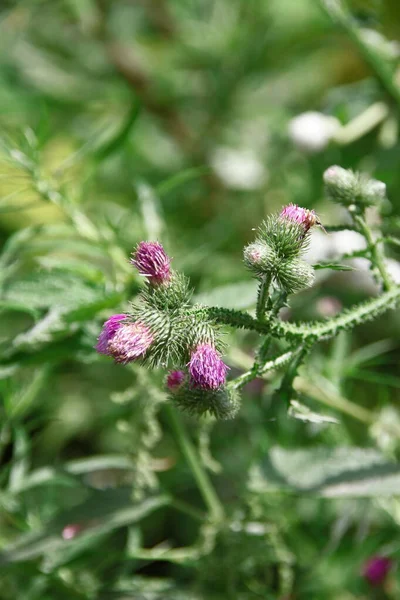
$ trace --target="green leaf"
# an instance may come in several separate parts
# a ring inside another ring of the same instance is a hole
[[[52,306],[73,308],[95,301],[101,292],[100,289],[89,285],[81,279],[69,273],[58,270],[47,272],[41,271],[29,274],[24,279],[20,279],[9,282],[5,287],[3,296],[3,300],[7,302],[12,302],[30,307],[30,309],[44,309]]]
[[[250,486],[252,490],[260,493],[282,490],[315,495],[328,498],[351,497],[379,497],[400,495],[400,465],[389,461],[380,453],[372,449],[352,447],[317,447],[309,449],[286,449],[279,447],[273,447],[261,467],[255,469],[252,475]]]
[[[54,558],[54,566],[63,564],[78,554],[95,545],[100,536],[107,535],[118,529],[139,521],[159,508],[166,506],[169,502],[169,498],[165,495],[152,497],[138,503],[133,502],[130,488],[120,488],[116,489],[93,492],[82,504],[65,511],[52,521],[41,531],[21,535],[9,545],[5,546],[0,554],[0,564],[7,564],[20,561],[31,560],[43,555],[51,556],[54,552],[58,554]],[[62,529],[69,524],[81,524],[85,529],[74,540],[66,541],[62,538]]]
[[[356,270],[355,268],[349,265],[338,264],[334,263],[318,263],[313,265],[314,270],[329,269],[337,271],[351,271]]]
[[[16,494],[27,491],[36,487],[49,484],[53,485],[64,481],[74,477],[101,470],[109,469],[118,470],[128,470],[132,469],[132,463],[130,459],[123,455],[100,455],[71,461],[57,467],[44,467],[36,470],[27,475],[19,484],[13,488],[12,492]],[[63,479],[59,478],[63,475]]]

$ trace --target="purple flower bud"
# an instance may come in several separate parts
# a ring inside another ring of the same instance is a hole
[[[161,244],[157,242],[148,242],[142,241],[137,247],[132,256],[131,262],[138,270],[140,274],[148,278],[151,284],[156,285],[169,281],[171,275],[170,264],[170,259]]]
[[[280,217],[301,225],[304,227],[304,233],[307,233],[310,228],[317,223],[317,217],[315,211],[306,209],[293,204],[289,204],[283,208],[280,214]]]
[[[144,355],[154,339],[150,329],[142,323],[138,322],[124,324],[119,327],[114,336],[108,341],[108,351],[109,355],[113,356],[116,362],[127,363],[136,359]]]
[[[180,387],[183,382],[185,378],[185,374],[183,371],[179,370],[175,370],[170,372],[167,377],[166,384],[169,390],[173,391]]]
[[[193,386],[208,389],[217,389],[225,383],[228,367],[221,359],[219,354],[211,344],[204,343],[197,346],[192,355],[188,365],[191,378],[191,382]]]
[[[109,355],[108,344],[122,324],[122,321],[128,317],[124,314],[116,314],[112,316],[104,323],[103,328],[98,338],[98,341],[96,347],[97,352],[102,354]]]
[[[376,555],[367,560],[363,567],[362,574],[364,578],[368,581],[370,585],[374,586],[378,586],[382,584],[392,567],[393,563],[391,559],[387,557]]]

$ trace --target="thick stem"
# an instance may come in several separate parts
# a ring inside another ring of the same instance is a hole
[[[172,406],[168,402],[165,406],[169,419],[175,434],[176,441],[180,448],[191,469],[200,491],[213,519],[220,522],[224,515],[223,507],[201,462],[191,441],[188,436],[180,417]]]
[[[370,252],[371,261],[378,271],[382,280],[383,286],[385,290],[390,290],[394,285],[388,273],[384,260],[384,255],[378,243],[374,238],[371,230],[367,224],[363,216],[359,215],[354,215],[354,221],[358,230],[365,238],[367,242],[369,252]]]
[[[266,303],[268,299],[269,295],[269,291],[271,283],[271,275],[265,275],[260,283],[258,294],[256,310],[256,317],[258,321],[263,321],[265,317]]]

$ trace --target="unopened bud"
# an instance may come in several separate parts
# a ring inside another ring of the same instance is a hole
[[[274,268],[277,258],[275,253],[271,247],[266,242],[260,241],[256,241],[245,247],[243,253],[245,263],[248,268],[257,275],[261,275],[269,272]]]
[[[294,259],[282,263],[276,275],[276,279],[284,290],[289,294],[293,293],[312,286],[314,282],[315,276],[313,267],[301,259]]]
[[[327,195],[335,202],[348,206],[355,202],[355,198],[358,192],[358,179],[356,174],[339,166],[335,165],[328,168],[324,173],[323,178]]]
[[[370,205],[378,204],[385,200],[386,196],[386,187],[385,183],[375,179],[371,179],[364,182],[362,193],[364,198],[365,204]]]
[[[354,172],[335,165],[326,170],[323,177],[327,194],[332,200],[349,208],[354,205],[357,207],[363,207],[370,206],[381,203],[386,198],[386,186],[383,182],[370,178],[364,174]]]

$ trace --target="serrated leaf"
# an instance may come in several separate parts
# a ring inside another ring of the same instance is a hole
[[[71,481],[71,477],[79,476],[101,470],[113,469],[114,470],[129,470],[133,467],[130,459],[123,455],[98,455],[91,457],[70,461],[58,467],[44,467],[36,470],[28,474],[20,484],[11,491],[15,494],[25,492],[33,488],[49,484],[53,485],[59,483],[64,484],[65,481]]]
[[[290,405],[288,412],[289,416],[304,422],[319,424],[338,424],[339,420],[333,417],[314,412],[305,405],[301,403],[296,400],[291,400]]]
[[[155,496],[138,503],[133,502],[130,488],[120,488],[112,490],[98,491],[93,493],[81,504],[62,513],[41,531],[21,535],[9,545],[5,546],[0,554],[0,564],[7,564],[20,561],[31,560],[43,555],[50,556],[55,553],[53,566],[62,564],[96,544],[100,536],[106,535],[117,529],[139,521],[156,510],[168,504],[169,500],[168,496]],[[85,528],[75,540],[65,541],[62,537],[62,529],[69,524],[81,524]]]
[[[313,265],[314,270],[328,269],[336,271],[351,271],[356,270],[355,268],[349,265],[338,264],[334,263],[317,263]]]
[[[375,450],[353,447],[340,447],[336,448],[322,447],[307,449],[286,449],[279,447],[272,447],[264,463],[253,472],[252,480],[249,485],[253,491],[264,492],[282,489],[299,493],[311,494],[328,498],[349,497],[375,497],[400,495],[400,465],[389,461],[381,454]]]
[[[97,299],[100,293],[100,289],[89,285],[81,279],[69,273],[58,270],[54,270],[50,272],[41,272],[31,273],[24,278],[9,282],[5,287],[3,295],[3,301],[16,303],[21,305],[25,305],[31,308],[43,309],[54,306],[58,308],[66,307],[71,309],[83,304],[87,304]]]

